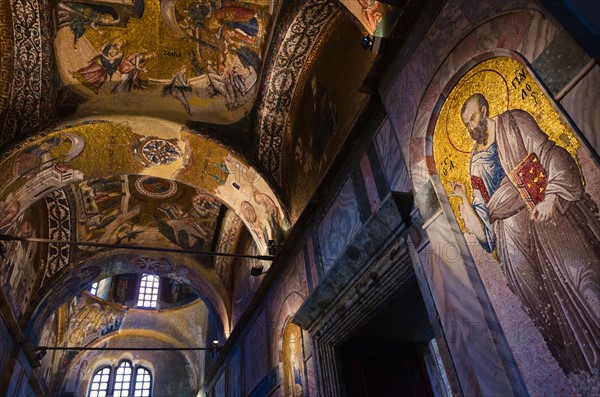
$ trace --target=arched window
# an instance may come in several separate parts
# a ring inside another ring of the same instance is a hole
[[[130,361],[125,360],[120,362],[116,368],[105,366],[96,370],[90,384],[88,397],[127,397],[131,396],[140,397],[151,397],[152,381],[152,376],[149,370],[142,366],[133,367]]]
[[[131,365],[128,361],[124,361],[117,367],[116,374],[113,389],[113,397],[128,397],[131,383],[132,371]]]
[[[110,378],[111,368],[109,367],[105,367],[97,370],[94,375],[91,382],[90,388],[89,397],[103,397],[107,396],[109,382]]]
[[[134,387],[134,397],[149,397],[151,388],[151,377],[150,373],[146,368],[142,367],[138,367],[136,371],[136,375]]]
[[[137,306],[144,308],[156,308],[157,304],[158,293],[159,283],[159,277],[154,275],[144,274],[141,280]]]
[[[90,288],[90,294],[92,295],[96,295],[97,293],[98,286],[98,282],[94,282]]]

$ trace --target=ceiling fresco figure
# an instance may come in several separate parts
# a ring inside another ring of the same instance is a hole
[[[450,197],[458,197],[458,213],[467,231],[475,236],[485,251],[495,254],[503,268],[507,284],[519,299],[547,342],[550,351],[566,373],[585,371],[597,376],[599,370],[600,342],[600,220],[597,205],[585,191],[582,175],[574,156],[550,138],[540,125],[541,118],[534,118],[528,111],[515,107],[507,93],[509,85],[504,81],[496,92],[490,85],[473,85],[487,77],[500,74],[488,69],[483,69],[463,78],[447,102],[453,104],[472,142],[467,175],[470,180],[471,199],[464,183],[448,177]],[[530,99],[533,108],[539,105],[543,94],[531,88],[530,95],[518,97]],[[453,161],[441,163],[442,174],[457,166]],[[488,65],[517,64],[501,58],[490,61]],[[517,76],[528,78],[523,69],[517,65]],[[509,109],[498,110],[499,97]],[[450,138],[450,145],[456,145],[459,138]],[[459,117],[449,109],[448,117]],[[533,80],[526,84],[532,88]]]
[[[394,22],[400,13],[400,8],[374,0],[339,0],[358,20],[369,35],[383,37],[388,37]]]
[[[238,5],[225,5],[218,8],[214,2],[193,2],[180,11],[184,16],[181,22],[177,21],[176,2],[170,1],[161,3],[162,17],[174,31],[196,43],[197,47],[193,58],[196,70],[206,74],[208,81],[208,93],[210,97],[220,96],[224,98],[227,109],[233,110],[247,100],[246,95],[256,82],[262,61],[259,55],[262,37],[265,32],[265,24],[268,17],[264,10]]]
[[[286,397],[300,397],[306,395],[303,388],[304,368],[304,359],[302,350],[302,336],[301,329],[297,326],[293,324],[288,324],[284,332],[283,339],[282,353],[283,357],[284,384],[285,394]]]
[[[168,84],[163,87],[161,95],[162,97],[171,96],[178,100],[178,101],[182,103],[186,111],[186,113],[191,114],[190,106],[187,98],[185,92],[192,92],[192,87],[189,82],[187,74],[187,65],[183,64],[180,69],[172,78],[169,84]]]
[[[131,13],[134,19],[124,18],[118,4],[114,4],[107,0],[106,4],[70,2],[61,2],[56,7],[57,29],[55,41],[58,69],[64,85],[82,98],[83,104],[91,101],[109,114],[115,106],[123,110],[119,103],[140,102],[158,112],[168,109],[178,115],[177,119],[188,119],[215,124],[230,124],[238,121],[249,113],[254,103],[263,61],[263,51],[275,3],[262,1],[184,1],[166,0],[155,3],[138,2],[143,12]],[[111,98],[111,94],[120,94],[118,98]]]
[[[19,315],[24,311],[30,297],[30,292],[35,281],[36,268],[35,267],[38,263],[41,251],[35,243],[29,242],[11,241],[4,244],[6,251],[0,259],[0,283],[16,313]],[[40,237],[40,230],[35,218],[37,212],[27,211],[19,216],[7,231],[8,234],[18,236],[22,238],[33,238]]]
[[[108,42],[104,44],[99,54],[89,60],[88,66],[79,69],[71,74],[82,84],[96,94],[98,94],[100,89],[107,79],[112,80],[112,76],[118,69],[123,59],[124,55],[122,48],[124,43],[123,39],[112,42]]]
[[[4,231],[7,227],[45,192],[65,186],[69,183],[83,179],[83,173],[70,167],[68,162],[76,157],[83,151],[85,144],[82,138],[74,134],[65,134],[46,138],[24,149],[16,154],[15,164],[12,177],[4,186],[3,192],[0,198],[5,199],[0,202],[0,231]]]
[[[148,72],[146,66],[146,62],[151,59],[156,57],[156,53],[143,50],[128,56],[119,64],[120,81],[117,85],[113,87],[112,92],[115,93],[131,92],[131,90],[141,90],[147,88],[147,81],[143,81],[141,75]]]
[[[97,8],[86,4],[65,2],[66,3],[59,3],[57,7],[57,16],[59,21],[59,25],[67,23],[74,36],[73,47],[77,49],[77,42],[84,34],[87,27],[91,28],[99,32],[99,26],[107,26],[112,25],[116,22],[116,18],[110,13],[104,13]]]

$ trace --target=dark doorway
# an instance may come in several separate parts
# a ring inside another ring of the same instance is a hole
[[[347,396],[352,397],[382,397],[405,396],[410,397],[433,396],[430,382],[423,357],[428,340],[433,339],[433,334],[419,288],[415,282],[394,299],[379,313],[363,326],[348,340],[340,346]]]

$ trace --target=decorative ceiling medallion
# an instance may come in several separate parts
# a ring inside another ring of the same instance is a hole
[[[174,181],[165,179],[148,176],[143,176],[138,179],[135,184],[136,187],[139,192],[149,197],[154,198],[161,199],[170,197],[174,195],[177,191],[177,185]]]
[[[135,159],[143,164],[147,166],[156,165],[168,165],[178,160],[181,156],[181,152],[176,144],[176,140],[169,140],[153,137],[146,137],[135,142],[132,146],[132,151]]]
[[[144,257],[138,257],[134,259],[130,262],[133,267],[140,272],[144,273],[148,273],[156,275],[160,275],[167,274],[173,271],[174,267],[172,263],[165,259],[159,259],[148,257],[142,256]]]
[[[255,224],[257,220],[257,215],[255,210],[253,206],[247,201],[243,201],[241,204],[241,211],[242,215],[246,221],[252,224]]]
[[[141,150],[143,158],[154,165],[165,164],[169,164],[177,160],[181,155],[181,154],[177,147],[168,141],[161,139],[152,139],[143,146]]]

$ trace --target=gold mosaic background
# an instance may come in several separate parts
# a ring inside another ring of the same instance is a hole
[[[581,145],[573,132],[560,116],[525,66],[512,58],[500,57],[482,62],[469,71],[456,85],[450,93],[439,114],[433,135],[433,150],[435,165],[456,217],[464,232],[464,224],[457,209],[462,199],[450,196],[452,182],[459,182],[465,185],[468,197],[472,195],[469,166],[471,151],[474,143],[460,117],[461,108],[466,99],[473,94],[479,92],[483,94],[489,102],[490,117],[494,117],[508,110],[519,109],[525,110],[533,116],[543,131],[558,145],[564,148],[577,160],[576,153]]]

